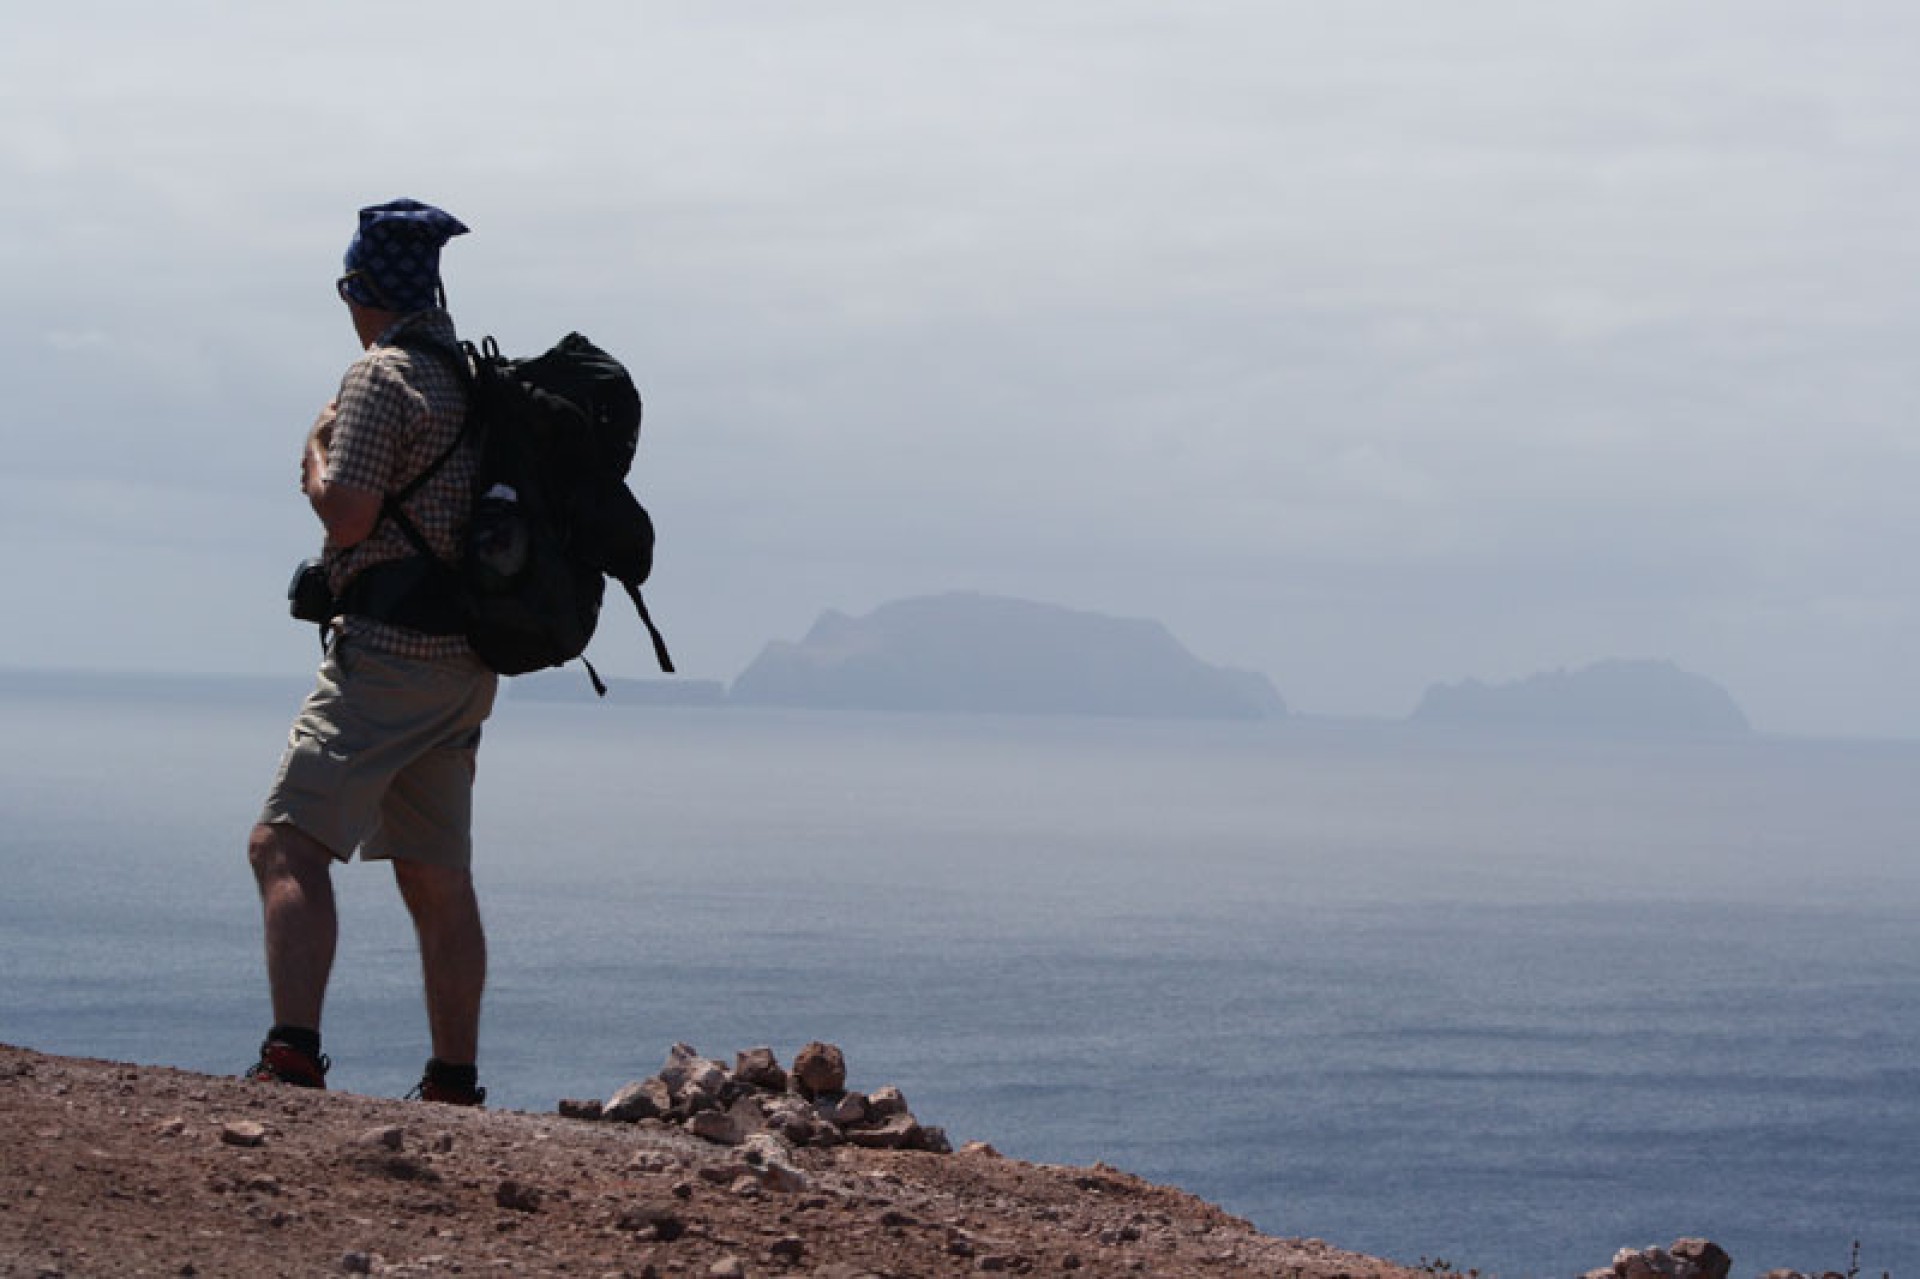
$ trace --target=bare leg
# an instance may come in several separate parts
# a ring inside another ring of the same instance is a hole
[[[333,856],[326,847],[290,824],[256,824],[249,839],[249,855],[262,899],[267,969],[275,1024],[318,1030],[337,940],[337,919],[331,875]]]
[[[446,1063],[465,1065],[476,1062],[480,1011],[486,974],[486,942],[470,871],[395,860],[392,867],[403,899],[414,920],[420,948],[425,994],[434,1057]]]

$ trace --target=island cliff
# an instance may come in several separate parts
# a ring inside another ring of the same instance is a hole
[[[1516,682],[1490,685],[1474,680],[1430,687],[1411,717],[1413,722],[1511,730],[1644,737],[1748,734],[1749,722],[1728,692],[1710,680],[1667,662],[1614,660],[1597,663],[1579,670],[1541,673]]]
[[[737,702],[871,710],[1252,719],[1284,717],[1286,704],[1264,675],[1212,666],[1191,655],[1158,621],[1117,618],[1021,600],[970,593],[954,593],[892,602],[857,620],[834,610],[824,613],[800,643],[771,642],[734,682],[730,697]]]

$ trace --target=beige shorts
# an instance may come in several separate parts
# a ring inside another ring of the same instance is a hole
[[[260,819],[263,824],[292,824],[346,862],[357,850],[363,859],[396,859],[463,868],[471,862],[471,798],[482,725],[493,705],[498,677],[472,656],[424,660],[393,655],[349,641],[335,642],[319,669],[316,688],[302,704]]]

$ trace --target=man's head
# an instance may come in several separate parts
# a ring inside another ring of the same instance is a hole
[[[468,232],[468,228],[445,211],[410,199],[400,199],[360,210],[358,228],[344,255],[345,273],[337,284],[342,297],[355,307],[400,316],[445,305],[439,270],[439,249],[454,236]]]

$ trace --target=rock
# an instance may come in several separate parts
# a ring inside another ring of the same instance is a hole
[[[767,1189],[784,1194],[802,1194],[810,1184],[804,1173],[788,1164],[782,1163],[768,1163],[762,1167],[759,1174],[760,1184]]]
[[[717,1104],[728,1084],[728,1073],[720,1063],[700,1056],[694,1048],[684,1043],[676,1043],[669,1051],[667,1062],[657,1076],[666,1086],[676,1106],[682,1106],[689,1094],[703,1094]]]
[[[763,1131],[767,1128],[767,1118],[765,1110],[759,1098],[751,1094],[738,1097],[727,1109],[727,1114],[734,1122],[743,1136]]]
[[[361,1251],[348,1251],[340,1257],[340,1268],[345,1274],[370,1274],[372,1269],[372,1258],[368,1253]]]
[[[816,1112],[821,1118],[842,1128],[862,1124],[868,1120],[870,1113],[868,1101],[864,1094],[855,1091],[821,1097],[816,1103]]]
[[[732,1078],[738,1085],[783,1093],[787,1087],[787,1073],[780,1066],[772,1050],[767,1047],[756,1047],[738,1053]]]
[[[879,1120],[910,1112],[904,1094],[894,1085],[884,1085],[872,1093],[868,1100],[869,1113]]]
[[[1621,1249],[1615,1256],[1609,1271],[1593,1272],[1602,1275],[1610,1274],[1617,1279],[1727,1279],[1732,1260],[1725,1251],[1711,1241],[1697,1238],[1687,1238],[1676,1241],[1671,1248]]]
[[[401,1149],[404,1142],[404,1130],[396,1125],[386,1125],[366,1130],[361,1133],[356,1141],[364,1147],[396,1151]]]
[[[728,1256],[716,1261],[709,1267],[707,1273],[710,1279],[745,1279],[747,1272],[745,1265],[738,1257]]]
[[[795,1056],[791,1078],[792,1085],[803,1096],[813,1100],[823,1094],[839,1093],[845,1089],[846,1071],[844,1056],[837,1046],[816,1041],[808,1044]]]
[[[495,1199],[497,1206],[514,1211],[531,1213],[539,1210],[543,1196],[538,1188],[512,1179],[505,1179],[496,1186]]]
[[[813,1145],[821,1124],[808,1104],[796,1097],[782,1096],[768,1099],[763,1104],[766,1126],[796,1146]]]
[[[1685,1238],[1675,1242],[1669,1250],[1675,1260],[1691,1268],[1691,1273],[1699,1279],[1727,1279],[1732,1264],[1731,1257],[1715,1243],[1703,1238]]]
[[[961,1147],[959,1153],[963,1156],[968,1156],[998,1159],[1002,1157],[999,1151],[989,1143],[982,1141],[970,1141]]]
[[[220,1140],[225,1144],[240,1147],[257,1147],[264,1144],[266,1136],[265,1126],[255,1121],[241,1120],[224,1122],[220,1131]]]
[[[765,1163],[790,1161],[793,1152],[793,1146],[775,1131],[768,1129],[753,1133],[743,1142],[742,1155],[750,1162],[758,1161]]]
[[[686,1125],[689,1132],[702,1139],[729,1146],[738,1145],[746,1135],[730,1113],[709,1109],[692,1115]]]
[[[878,1126],[846,1130],[845,1136],[848,1143],[862,1148],[902,1150],[918,1148],[923,1135],[919,1124],[910,1115],[894,1116]]]
[[[770,1255],[781,1264],[790,1266],[799,1264],[805,1254],[805,1242],[797,1236],[786,1236],[774,1242],[769,1248]]]
[[[601,1119],[605,1113],[603,1103],[597,1099],[577,1099],[563,1098],[557,1104],[557,1113],[564,1118],[593,1121]],[[651,1116],[636,1116],[636,1118]]]
[[[355,1141],[346,1152],[346,1162],[352,1167],[367,1174],[396,1180],[435,1183],[441,1180],[440,1175],[421,1158],[389,1146],[375,1134],[370,1133]]]
[[[643,1081],[631,1082],[618,1089],[600,1109],[600,1116],[609,1121],[631,1123],[644,1119],[661,1117],[672,1107],[666,1086],[656,1077]]]
[[[617,1214],[616,1223],[619,1229],[643,1233],[660,1242],[671,1242],[685,1233],[685,1224],[672,1203],[649,1201],[626,1206]]]
[[[768,1189],[784,1193],[799,1193],[807,1189],[808,1179],[791,1162],[792,1150],[781,1137],[770,1131],[762,1131],[750,1135],[743,1144],[741,1151],[743,1157],[751,1164],[758,1164],[760,1183]]]

